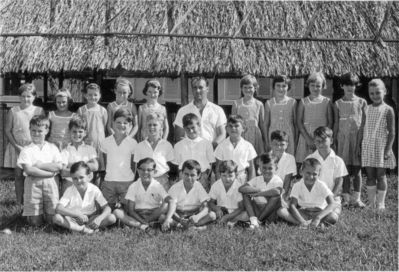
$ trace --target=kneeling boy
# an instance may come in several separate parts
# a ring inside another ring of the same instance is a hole
[[[67,188],[64,194],[60,200],[56,208],[56,213],[53,218],[53,222],[58,225],[64,227],[73,231],[77,231],[85,233],[92,233],[99,228],[103,228],[110,225],[114,224],[116,220],[115,216],[111,214],[111,209],[104,197],[99,188],[90,182],[93,177],[93,175],[88,164],[82,161],[72,164],[70,170],[70,174],[72,178],[73,185]],[[101,213],[97,208],[97,207],[101,207]]]
[[[289,210],[285,208],[281,208],[278,212],[278,215],[285,220],[302,227],[306,227],[309,225],[316,227],[322,222],[330,224],[335,224],[338,219],[338,214],[334,212],[337,204],[334,200],[333,194],[326,184],[318,179],[321,168],[321,164],[317,159],[309,158],[303,162],[301,172],[303,179],[295,184],[292,189],[290,196],[290,201]]]
[[[265,153],[259,157],[260,169],[262,173],[262,176],[258,176],[241,186],[239,190],[243,195],[243,200],[245,208],[248,214],[251,225],[249,226],[252,229],[259,227],[259,221],[264,221],[267,219],[272,222],[275,218],[275,213],[281,205],[281,194],[283,186],[283,180],[275,174],[277,165],[276,164],[276,158],[269,153]]]
[[[209,201],[209,197],[204,188],[199,181],[201,173],[201,166],[196,160],[186,160],[182,166],[182,180],[172,186],[169,191],[170,196],[177,201],[177,205],[176,212],[173,218],[176,221],[186,227],[191,224],[194,228],[199,227],[217,218],[209,218],[209,209],[206,203]]]
[[[155,161],[151,158],[144,158],[138,162],[137,168],[139,173],[139,179],[131,185],[130,185],[126,194],[125,199],[128,202],[125,210],[119,209],[114,210],[114,215],[125,224],[132,227],[137,227],[143,230],[147,229],[151,223],[158,222],[162,222],[162,230],[164,231],[169,229],[172,222],[172,217],[176,208],[175,200],[170,197],[160,183],[154,179],[154,174],[156,167]]]

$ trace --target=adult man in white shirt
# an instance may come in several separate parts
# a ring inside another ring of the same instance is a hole
[[[180,141],[184,137],[185,133],[182,122],[182,117],[188,113],[195,113],[201,120],[201,137],[212,142],[214,149],[226,136],[225,126],[226,124],[226,115],[221,107],[209,101],[208,100],[207,95],[209,91],[209,83],[207,79],[203,77],[197,77],[192,79],[192,89],[194,100],[188,104],[180,108],[173,123],[175,128],[176,141]]]

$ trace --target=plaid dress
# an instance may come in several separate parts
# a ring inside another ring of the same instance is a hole
[[[388,160],[384,160],[384,150],[386,146],[388,139],[387,119],[387,115],[389,110],[389,106],[384,103],[379,106],[375,107],[369,104],[366,109],[366,120],[363,133],[362,150],[362,167],[388,168],[393,169],[396,165],[396,161],[392,150],[390,150],[390,156]]]

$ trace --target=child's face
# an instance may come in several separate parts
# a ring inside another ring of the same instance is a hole
[[[148,184],[146,183],[150,183],[153,178],[155,171],[155,164],[151,162],[147,162],[149,163],[144,163],[138,168],[139,176],[142,182]]]
[[[88,104],[92,104],[93,105],[98,103],[101,97],[101,96],[100,92],[96,89],[88,89],[86,94],[85,95],[86,101],[87,99]]]
[[[253,97],[255,92],[255,88],[253,84],[246,84],[241,87],[242,94],[243,92],[244,97],[251,98]]]
[[[182,170],[182,174],[183,182],[186,184],[188,184],[192,186],[196,180],[197,181],[199,179],[199,175],[196,169],[188,170],[190,169],[185,168]]]
[[[238,122],[236,123],[228,123],[226,127],[226,130],[230,137],[240,137],[244,131],[244,129],[242,123]]]
[[[355,95],[356,86],[354,85],[342,85],[342,89],[344,90],[344,94],[347,96],[351,96]]]
[[[383,102],[383,99],[386,93],[385,90],[379,87],[374,86],[370,86],[372,87],[369,87],[369,96],[373,103],[375,104],[379,104]]]
[[[316,147],[319,152],[321,151],[325,151],[329,152],[331,150],[331,146],[332,140],[330,137],[322,138],[317,136],[315,137],[314,138],[314,142]]]
[[[157,100],[159,96],[159,89],[155,87],[151,87],[151,85],[147,90],[147,94],[146,94],[148,98],[155,100]]]
[[[285,141],[272,140],[271,143],[271,147],[273,154],[277,155],[281,155],[287,149],[288,143]]]
[[[188,138],[190,139],[194,139],[197,138],[200,134],[200,127],[198,123],[194,122],[194,123],[188,125],[184,127],[184,129]]]
[[[274,90],[276,98],[277,97],[283,97],[287,95],[288,90],[289,86],[284,82],[276,82],[274,86]]]
[[[33,92],[25,91],[20,95],[20,102],[23,107],[28,107],[32,105],[35,98],[35,96],[31,93]]]
[[[75,173],[71,173],[71,177],[74,185],[79,191],[85,191],[87,188],[90,181],[92,177],[92,174],[87,174],[85,168],[79,168]]]
[[[129,86],[125,85],[118,85],[116,90],[115,92],[116,96],[116,100],[119,104],[120,103],[127,101],[130,95],[130,90]]]
[[[64,111],[68,111],[68,98],[64,96],[57,96],[56,99],[56,106],[58,110],[63,112]]]
[[[203,80],[198,80],[194,82],[192,86],[192,90],[193,96],[195,101],[201,101],[207,98],[208,88],[206,85],[206,82]]]
[[[148,135],[156,138],[160,137],[160,134],[162,127],[160,122],[156,120],[151,120],[147,121],[147,127]]]
[[[313,184],[318,178],[320,174],[321,167],[320,165],[316,165],[315,167],[307,165],[301,170],[301,175],[302,175],[305,182],[311,183]]]
[[[125,135],[129,133],[131,128],[131,124],[125,117],[121,116],[117,118],[116,118],[113,124],[114,129],[116,134],[121,134]]]
[[[323,83],[322,79],[318,78],[316,80],[309,83],[309,90],[311,95],[315,97],[319,96],[321,94],[323,86]]]
[[[31,138],[33,143],[38,144],[42,144],[45,140],[45,138],[49,131],[48,127],[45,125],[40,126],[32,125],[30,127],[30,132]]]
[[[222,181],[225,186],[231,186],[235,180],[236,178],[236,174],[235,172],[231,172],[228,171],[220,173],[220,176]]]
[[[75,143],[79,143],[83,141],[86,136],[86,130],[82,128],[76,127],[72,127],[70,131],[71,139],[72,142]]]
[[[264,179],[264,180],[268,181],[272,178],[276,171],[276,164],[274,162],[266,163],[262,163],[261,161],[260,168],[261,172]]]

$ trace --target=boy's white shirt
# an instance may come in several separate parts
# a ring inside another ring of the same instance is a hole
[[[332,191],[328,188],[326,184],[320,180],[316,180],[315,184],[313,186],[311,191],[308,190],[305,184],[303,179],[293,185],[290,196],[296,198],[298,202],[298,205],[302,208],[316,208],[325,209],[328,204],[325,198],[330,195],[333,196]]]
[[[125,137],[121,143],[118,146],[113,135],[111,135],[103,140],[100,144],[100,150],[107,155],[106,170],[105,181],[132,182],[134,179],[134,174],[131,168],[131,157],[134,153],[137,145],[137,141],[128,136]]]
[[[79,145],[77,149],[75,147],[72,143],[68,144],[61,152],[61,156],[63,161],[63,164],[68,165],[81,161],[87,162],[90,160],[98,158],[96,150],[93,146],[89,145],[88,145],[83,142],[83,143]],[[72,181],[72,177],[65,177],[66,180]]]
[[[65,207],[72,210],[76,210],[86,215],[91,215],[96,212],[96,203],[102,207],[108,204],[101,191],[98,187],[90,183],[87,184],[87,189],[84,195],[83,200],[78,190],[74,185],[69,187],[64,193],[58,203]]]
[[[319,179],[326,184],[331,191],[333,190],[334,186],[334,180],[337,178],[347,176],[348,172],[344,162],[340,157],[336,155],[332,148],[331,151],[327,158],[324,160],[320,154],[318,150],[311,154],[306,158],[314,158],[318,160],[321,164],[321,169]]]
[[[193,210],[200,207],[203,202],[210,200],[209,196],[206,192],[201,183],[197,181],[195,181],[191,190],[187,194],[184,184],[183,180],[181,180],[175,184],[169,189],[168,193],[171,197],[177,201],[177,210],[184,211]]]
[[[261,190],[262,192],[270,190],[278,187],[283,188],[283,183],[282,179],[278,176],[274,175],[267,184],[265,181],[263,176],[258,176],[248,181],[248,184],[253,187]],[[259,204],[264,204],[268,203],[266,198],[261,196],[256,196],[258,197],[254,197],[255,202]]]
[[[191,159],[195,160],[200,164],[201,168],[201,172],[203,172],[211,167],[210,165],[216,161],[214,156],[212,144],[211,142],[201,137],[196,137],[198,138],[192,140],[186,137],[180,141],[175,144],[174,151],[174,159],[173,163],[180,166],[179,167],[180,170],[185,161]]]
[[[286,175],[293,174],[291,175],[296,175],[297,173],[297,168],[295,158],[294,156],[288,153],[284,152],[283,153],[277,165],[276,174],[277,175],[284,181]]]
[[[21,152],[17,160],[17,165],[19,168],[23,168],[22,166],[23,164],[31,166],[35,165],[37,162],[48,163],[56,163],[63,162],[59,149],[53,144],[45,141],[41,149],[37,144],[33,143],[29,144],[29,145],[24,147]],[[24,176],[27,176],[25,172],[24,171]]]
[[[152,179],[146,191],[144,188],[140,177],[137,181],[130,185],[125,196],[125,199],[135,202],[135,209],[139,210],[150,209],[154,209],[160,207],[164,199],[168,195],[164,188],[159,182],[154,179]]]
[[[146,140],[139,143],[136,148],[134,156],[134,162],[138,162],[142,159],[149,157],[155,160],[156,166],[156,171],[153,177],[158,177],[169,171],[169,167],[167,162],[174,160],[174,151],[172,146],[167,140],[160,139],[155,148],[156,149],[152,149],[151,144]]]
[[[215,156],[218,160],[222,161],[227,160],[233,160],[238,166],[238,172],[245,170],[245,168],[249,167],[249,161],[253,160],[257,155],[256,151],[251,143],[242,138],[240,139],[235,148],[231,142],[230,137],[228,137],[221,142],[215,149]]]
[[[241,185],[239,184],[237,180],[235,180],[227,192],[226,191],[225,187],[222,180],[218,179],[212,186],[209,193],[209,197],[217,202],[217,206],[224,207],[226,207],[230,214],[232,212],[238,208],[238,203],[243,200],[242,195],[239,191],[238,191]]]

